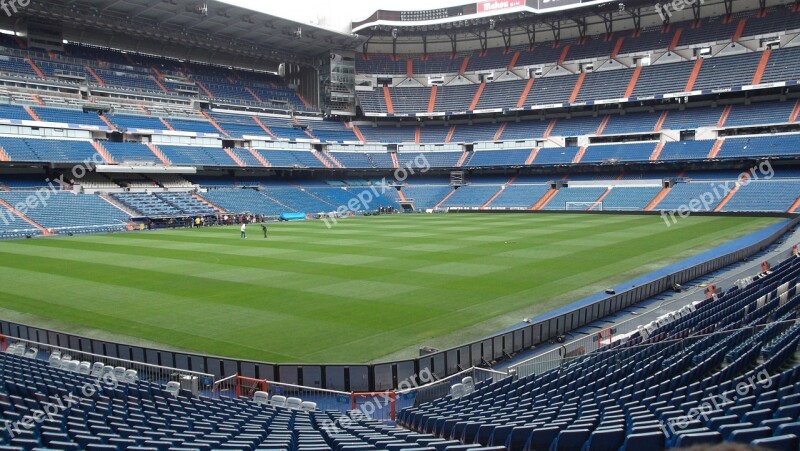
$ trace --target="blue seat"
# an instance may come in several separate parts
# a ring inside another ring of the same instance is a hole
[[[778,409],[775,415],[777,417],[787,417],[796,418],[800,417],[800,403],[789,405],[784,405]]]
[[[495,427],[493,433],[490,445],[494,446],[498,446],[505,445],[509,436],[514,428],[514,425],[504,425]]]
[[[53,441],[48,444],[48,448],[69,451],[80,451],[81,447],[74,443],[70,441]]]
[[[792,423],[794,419],[786,417],[780,418],[772,418],[764,420],[758,426],[764,426],[769,427],[775,432],[780,425]]]
[[[478,422],[468,422],[465,426],[460,440],[464,443],[474,443],[479,430],[482,424]]]
[[[448,440],[444,441],[431,444],[436,450],[437,451],[443,451],[447,448],[451,446],[461,445],[460,444],[460,442],[453,440]]]
[[[32,450],[40,445],[38,441],[30,439],[15,438],[11,440],[11,445],[16,446],[14,447],[19,447],[27,451]]]
[[[731,435],[733,431],[753,428],[756,426],[753,424],[748,422],[746,423],[739,423],[729,424],[723,425],[717,428],[717,431],[721,433],[726,440],[732,440]]]
[[[485,446],[489,445],[489,441],[494,433],[494,431],[497,426],[493,424],[481,424],[474,439],[474,442]]]
[[[550,448],[553,451],[565,451],[580,450],[587,441],[591,433],[590,429],[568,429],[560,431],[558,435]]]
[[[622,448],[621,451],[638,451],[642,450],[653,451],[657,451],[664,450],[665,446],[665,435],[661,432],[649,432],[651,433],[632,434],[627,436]]]
[[[791,423],[783,424],[777,427],[775,431],[775,435],[781,435],[792,434],[796,435],[800,438],[800,422],[793,422]]]
[[[523,450],[528,449],[529,442],[534,428],[533,426],[518,426],[513,428],[507,439],[505,446],[509,449],[516,449]]]
[[[581,451],[617,451],[623,444],[625,440],[625,429],[605,429],[592,432],[588,440],[584,445]]]
[[[780,399],[780,405],[784,406],[785,405],[792,405],[800,403],[800,393],[794,393],[781,398]]]
[[[772,418],[772,411],[769,409],[761,409],[744,413],[743,420],[744,421],[750,422],[754,424],[758,424],[767,419]]]
[[[719,432],[713,431],[706,432],[701,432],[678,435],[677,442],[677,447],[687,447],[702,444],[716,444],[722,442],[722,436]]]
[[[757,439],[767,438],[772,435],[772,430],[768,427],[755,427],[753,428],[739,429],[732,431],[729,437],[730,440],[735,442],[747,444]]]
[[[530,445],[531,449],[538,450],[548,450],[560,433],[561,428],[556,426],[551,426],[549,427],[542,427],[534,429],[531,434]]]
[[[759,446],[765,448],[775,451],[797,451],[800,445],[800,441],[796,435],[792,434],[786,434],[788,435],[783,435],[754,440],[750,443],[755,446]]]

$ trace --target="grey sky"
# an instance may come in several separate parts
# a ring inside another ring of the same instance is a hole
[[[349,33],[351,20],[363,20],[378,9],[399,10],[422,10],[470,3],[470,0],[351,0],[347,1],[335,0],[301,0],[287,1],[265,0],[218,0],[223,2],[270,14],[304,23],[311,23],[338,31]]]

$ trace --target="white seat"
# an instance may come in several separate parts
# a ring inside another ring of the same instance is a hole
[[[80,362],[76,360],[71,360],[68,365],[67,370],[71,372],[78,372],[80,364]]]
[[[53,368],[60,368],[61,366],[61,358],[57,356],[51,356],[49,360],[50,367]]]
[[[64,370],[69,371],[69,368],[72,361],[71,359],[62,358],[61,363],[61,369]]]
[[[286,397],[279,395],[274,395],[270,400],[270,405],[274,407],[285,407],[286,405],[286,401],[287,401]]]
[[[120,366],[116,367],[115,366],[113,373],[115,378],[120,381],[124,380],[124,376],[126,371],[126,368]]]
[[[175,397],[177,397],[180,390],[180,385],[179,383],[175,381],[170,381],[172,382],[168,382],[165,388],[165,391]]]
[[[33,359],[38,357],[38,348],[33,347],[31,348],[30,348],[26,351],[24,357],[29,358]]]
[[[455,383],[451,388],[450,392],[452,399],[458,399],[464,396],[465,394],[465,389],[464,385],[460,383]]]
[[[138,381],[138,371],[136,370],[130,369],[125,371],[124,376],[124,381],[127,383],[134,383]]]
[[[316,410],[317,405],[315,402],[305,401],[301,403],[300,408],[301,410],[306,411],[312,411]]]
[[[103,367],[104,369],[104,364],[101,362],[95,362],[92,366],[91,373],[89,374],[93,377],[99,377],[102,373]]]
[[[18,344],[15,348],[13,354],[19,356],[24,356],[26,352],[26,346],[23,344]]]
[[[50,353],[50,357],[61,357],[61,352],[59,351],[53,351]]]
[[[290,397],[286,399],[286,407],[292,409],[300,409],[301,403],[302,405],[302,400],[299,398],[294,397]]]
[[[99,378],[102,378],[113,377],[114,369],[115,368],[109,365],[105,365],[102,369]]]
[[[268,393],[267,393],[263,391],[256,391],[253,397],[253,401],[257,404],[267,404],[268,402]]]
[[[469,376],[462,378],[462,384],[464,385],[465,391],[465,395],[468,394],[472,393],[474,390],[474,385],[473,378]]]
[[[84,361],[82,362],[81,362],[78,369],[78,373],[84,375],[89,375],[91,371],[91,366],[90,362]]]

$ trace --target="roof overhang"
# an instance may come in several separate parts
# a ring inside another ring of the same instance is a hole
[[[27,23],[43,24],[60,29],[66,38],[78,42],[91,43],[136,51],[138,47],[152,48],[160,45],[173,50],[168,56],[177,57],[174,49],[183,49],[184,57],[194,59],[212,54],[232,56],[240,60],[276,64],[285,62],[303,65],[316,65],[319,57],[332,49],[353,49],[361,43],[355,36],[289,20],[219,1],[183,0],[35,0],[9,18],[0,17],[2,24],[16,30],[24,29]]]

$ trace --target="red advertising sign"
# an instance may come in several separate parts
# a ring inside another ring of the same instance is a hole
[[[525,6],[525,0],[488,0],[477,3],[477,13],[487,12],[498,11],[512,8],[521,6]]]

